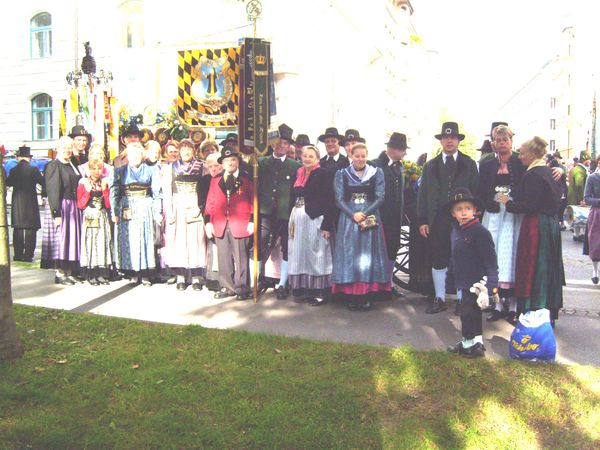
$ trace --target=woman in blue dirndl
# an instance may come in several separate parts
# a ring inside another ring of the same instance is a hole
[[[384,237],[379,210],[384,200],[385,186],[384,176],[381,169],[367,164],[368,150],[364,144],[358,144],[351,148],[350,158],[352,162],[349,167],[336,171],[334,182],[334,191],[337,205],[341,212],[338,222],[333,259],[332,286],[332,294],[341,294],[351,310],[365,311],[371,309],[371,301],[383,292],[387,293],[391,292],[391,282]],[[372,226],[365,226],[368,222]]]

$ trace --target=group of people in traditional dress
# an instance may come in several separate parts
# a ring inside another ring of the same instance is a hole
[[[406,178],[403,160],[408,147],[406,134],[393,132],[383,152],[373,158],[363,137],[353,128],[341,134],[332,126],[317,138],[324,144],[326,155],[303,134],[293,137],[293,129],[284,124],[279,127],[279,138],[270,155],[259,159],[258,205],[259,229],[254,230],[254,186],[246,158],[237,149],[238,136],[232,133],[219,144],[206,140],[198,152],[192,140],[140,143],[141,133],[133,124],[123,135],[125,148],[109,166],[104,160],[104,149],[93,144],[86,154],[77,141],[92,140],[82,127],[75,127],[69,137],[59,138],[55,159],[49,163],[42,178],[37,172],[27,176],[43,186],[48,199],[45,209],[41,267],[56,269],[56,283],[71,285],[81,276],[91,284],[103,284],[120,275],[130,277],[148,286],[162,277],[179,290],[211,288],[216,298],[249,299],[251,290],[249,256],[253,233],[259,233],[259,290],[274,289],[277,299],[287,299],[291,293],[295,300],[317,306],[337,297],[353,311],[368,311],[376,298],[392,298],[392,273],[400,245],[401,227],[410,227],[410,267],[421,292],[431,289],[426,313],[433,314],[447,310],[446,292],[456,291],[453,263],[454,235],[461,226],[447,205],[456,201],[456,189],[465,189],[472,198],[482,225],[493,241],[497,275],[488,266],[490,296],[498,295],[498,301],[492,305],[488,319],[516,322],[519,312],[548,307],[554,320],[562,304],[563,267],[562,262],[559,214],[563,199],[559,180],[566,178],[565,168],[546,165],[547,144],[538,136],[524,143],[516,154],[512,148],[513,133],[506,123],[493,122],[487,154],[478,163],[457,149],[463,137],[456,122],[446,122],[437,136],[443,151],[423,164],[422,174],[417,183]],[[588,232],[598,234],[599,225],[600,179],[589,175],[584,200],[593,206]],[[15,241],[15,258],[32,259],[27,233],[21,233]],[[596,282],[600,248],[598,238],[589,238]],[[267,274],[267,266],[277,253],[279,260],[276,280]],[[474,335],[464,337],[475,356],[482,352]],[[459,315],[466,285],[460,285],[455,311]],[[18,185],[12,171],[8,184]],[[13,215],[20,200],[13,199]],[[17,254],[17,245],[29,250]]]

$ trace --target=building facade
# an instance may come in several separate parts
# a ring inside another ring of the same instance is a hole
[[[0,55],[5,70],[0,75],[0,137],[7,148],[14,149],[25,142],[39,155],[53,147],[59,135],[60,103],[68,94],[66,74],[80,68],[84,42],[90,42],[97,68],[111,71],[114,77],[111,86],[114,96],[131,111],[141,114],[147,106],[165,112],[177,95],[177,51],[198,48],[214,48],[238,45],[239,39],[253,34],[253,28],[247,17],[245,2],[238,0],[207,1],[175,0],[169,3],[147,0],[108,0],[101,3],[78,0],[28,0],[14,5],[5,14],[7,31],[12,45],[3,46]],[[327,126],[337,126],[341,133],[347,128],[358,128],[372,147],[379,151],[391,131],[404,131],[413,141],[408,143],[418,155],[420,135],[428,144],[439,113],[438,104],[420,102],[431,70],[430,53],[420,44],[411,20],[414,10],[409,0],[378,0],[374,2],[355,0],[309,0],[303,1],[262,0],[262,13],[257,24],[257,35],[272,41],[277,103],[277,122],[290,124],[296,132],[308,134],[313,141]]]
[[[553,153],[557,151],[568,160],[579,156],[581,151],[587,150],[590,154],[595,146],[593,139],[594,119],[593,108],[595,95],[598,90],[598,63],[589,46],[589,36],[584,27],[568,26],[563,29],[561,43],[556,56],[550,60],[496,112],[495,117],[500,117],[509,122],[513,130],[517,133],[514,140],[515,146],[535,135],[542,137],[548,142],[548,150]]]

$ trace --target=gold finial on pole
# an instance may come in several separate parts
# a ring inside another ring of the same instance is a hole
[[[246,10],[249,20],[253,21],[253,37],[256,38],[257,36],[257,18],[261,15],[262,11],[262,3],[258,0],[250,0],[246,6]]]

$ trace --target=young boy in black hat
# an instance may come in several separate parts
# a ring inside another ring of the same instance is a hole
[[[462,340],[456,344],[448,347],[448,351],[472,358],[485,356],[482,333],[482,310],[488,306],[490,295],[497,298],[498,271],[497,258],[494,244],[491,234],[479,221],[476,214],[483,209],[480,201],[472,196],[468,188],[457,188],[453,193],[451,199],[446,205],[447,209],[453,218],[451,237],[451,254],[449,274],[455,288],[460,290],[462,294],[460,309]]]

